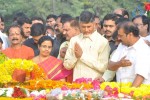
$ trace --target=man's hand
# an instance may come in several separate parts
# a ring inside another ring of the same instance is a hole
[[[97,80],[101,83],[106,81],[101,77],[99,77],[94,80]]]
[[[146,44],[149,46],[150,46],[150,42],[147,40],[145,40]]]
[[[142,83],[144,81],[144,77],[138,74],[137,74],[132,84],[132,87],[139,87]]]
[[[79,58],[82,56],[83,52],[79,44],[77,43],[75,43],[74,51],[75,49],[74,53],[75,51],[75,55],[78,59]]]
[[[121,60],[119,62],[120,66],[123,67],[131,66],[133,64],[129,61],[131,60],[124,59],[127,57],[125,57],[121,58]]]
[[[61,47],[60,53],[60,57],[64,58],[66,54],[67,48],[68,47],[63,47],[62,49]]]

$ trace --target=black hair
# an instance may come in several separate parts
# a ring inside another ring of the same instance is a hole
[[[124,18],[123,15],[118,14],[114,14],[119,18]]]
[[[79,23],[79,16],[76,16],[75,18]]]
[[[53,39],[51,37],[47,36],[43,36],[39,39],[38,44],[40,47],[41,45],[44,41],[51,41],[53,47]]]
[[[0,39],[0,43],[4,44],[3,43],[3,42],[1,38]]]
[[[53,31],[54,32],[55,31],[54,28],[53,28],[50,26],[45,26],[45,32],[44,32],[46,35],[46,31],[49,29]]]
[[[131,21],[127,18],[121,17],[119,19],[118,17],[117,24],[127,21]]]
[[[20,33],[23,37],[24,35],[24,34],[21,27],[19,26],[21,25],[16,24],[12,24],[12,25],[8,27],[7,32],[9,37],[10,32],[9,34],[9,32],[11,28],[19,28],[20,29]]]
[[[36,23],[32,25],[31,30],[31,36],[39,36],[43,34],[43,36],[45,32],[44,25],[40,23]]]
[[[100,18],[96,15],[94,15],[94,18]]]
[[[104,21],[102,19],[99,23],[99,24],[101,27],[102,30],[103,26]]]
[[[45,32],[47,29],[51,29],[53,32],[54,30],[55,29],[50,26],[46,26],[45,28]]]
[[[118,18],[116,14],[108,14],[104,17],[103,21],[108,20],[116,21],[115,22],[116,26],[118,23],[117,22]]]
[[[64,23],[69,22],[71,27],[74,27],[79,29],[79,22],[74,18],[70,19],[69,19]]]
[[[124,31],[126,35],[127,35],[132,32],[135,37],[139,37],[139,30],[137,26],[132,22],[128,21],[126,21],[121,23],[120,22],[118,29],[121,29],[121,27]]]
[[[40,17],[34,16],[36,17],[32,17],[31,20],[31,21],[38,20],[43,22],[43,25],[45,23],[44,19]]]
[[[80,22],[86,23],[93,22],[94,22],[94,16],[95,18],[94,14],[88,11],[84,11],[80,14],[79,21]]]
[[[1,22],[4,22],[4,19],[2,15],[0,15]]]
[[[57,17],[57,16],[53,14],[49,14],[51,15],[48,15],[46,19],[54,18],[56,21]]]
[[[139,15],[135,16],[132,20],[132,22],[137,18],[141,18],[142,20],[142,22],[145,26],[147,23],[148,27],[147,30],[149,33],[150,29],[150,21],[148,17],[144,15]]]
[[[121,23],[126,22],[130,21],[129,20],[128,18],[120,17],[117,21],[118,25]],[[117,30],[113,33],[112,38],[115,40],[117,38],[118,34],[118,27],[117,25]]]
[[[60,21],[63,25],[67,20],[72,19],[72,16],[68,14],[61,14],[59,17],[61,18]]]
[[[123,16],[127,15],[129,19],[129,14],[127,10],[123,8],[121,9],[122,13],[122,17]]]
[[[23,25],[26,23],[29,24],[31,24],[31,20],[27,17],[19,17],[17,21],[18,25],[22,26]]]

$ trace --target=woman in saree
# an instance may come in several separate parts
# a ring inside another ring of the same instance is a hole
[[[40,52],[39,55],[33,58],[33,61],[39,65],[45,72],[47,76],[48,79],[57,80],[62,80],[67,79],[65,78],[73,72],[71,71],[70,71],[64,68],[63,63],[62,61],[52,56],[50,56],[50,53],[52,49],[53,45],[53,40],[48,36],[44,36],[40,38],[38,42],[38,47]]]

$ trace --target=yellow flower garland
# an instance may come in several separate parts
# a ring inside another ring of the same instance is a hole
[[[5,67],[10,75],[13,73],[14,69],[23,69],[27,71],[32,71],[34,66],[37,65],[35,63],[29,60],[19,59],[10,59],[8,60],[3,63],[3,67]]]
[[[141,97],[145,96],[150,95],[150,85],[148,84],[143,84],[139,87],[138,88],[132,87],[131,88],[132,83],[128,82],[129,83],[124,83],[110,82],[105,82],[100,85],[100,86],[103,91],[107,85],[111,87],[112,88],[117,87],[120,93],[120,89],[122,93],[124,93],[128,94],[133,91],[134,91],[133,96],[136,97]]]
[[[46,75],[42,73],[45,73],[41,70],[40,70],[39,66],[35,63],[29,60],[19,59],[9,59],[5,61],[1,64],[0,65],[0,83],[6,83],[12,81],[12,74],[15,69],[22,69],[26,71],[27,72],[31,72],[31,71],[36,69],[38,72],[36,73],[38,73],[44,77],[43,75]],[[38,78],[41,76],[36,76],[36,78]]]

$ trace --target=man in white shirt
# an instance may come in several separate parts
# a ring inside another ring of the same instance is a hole
[[[73,69],[73,80],[84,77],[85,78],[90,78],[94,79],[103,75],[103,74],[106,69],[108,62],[108,60],[110,49],[108,41],[96,31],[95,27],[94,16],[91,12],[85,11],[83,11],[80,16],[79,19],[79,23],[81,32],[82,33],[78,35],[72,38],[71,38],[68,49],[67,50],[64,61],[64,67],[69,70]]]
[[[3,42],[2,46],[2,50],[6,49],[7,47],[8,49],[10,42],[9,44],[8,36],[0,31],[0,38],[1,38]]]
[[[69,19],[65,21],[67,22],[64,22],[63,29],[63,34],[66,38],[66,41],[61,44],[58,57],[57,58],[63,61],[64,61],[64,59],[69,43],[70,39],[75,36],[79,34],[80,34],[79,24],[77,20],[72,18],[73,19]]]
[[[9,45],[8,38],[6,34],[2,33],[5,27],[4,23],[4,19],[0,14],[0,38],[1,38],[3,42],[2,46],[2,50],[6,49]]]
[[[150,46],[150,34],[149,33],[150,31],[149,26],[150,28],[149,18],[147,16],[143,15],[138,15],[136,16],[132,19],[132,22],[138,27],[140,36],[144,39],[146,43]]]
[[[118,31],[118,38],[120,39],[122,43],[120,44],[110,60],[109,64],[108,65],[108,69],[114,71],[116,71],[116,75],[118,83],[119,82],[132,82],[132,86],[137,87],[141,85],[142,83],[149,84],[150,82],[150,60],[149,62],[150,56],[150,50],[149,46],[145,43],[143,39],[139,37],[139,31],[135,24],[134,24],[131,22],[125,22],[121,24]]]

